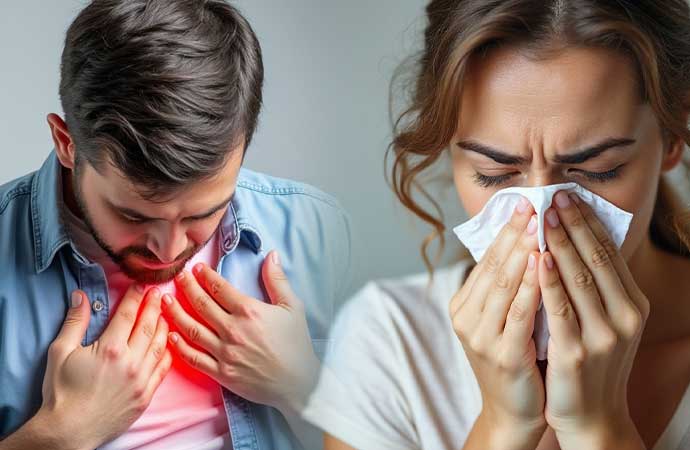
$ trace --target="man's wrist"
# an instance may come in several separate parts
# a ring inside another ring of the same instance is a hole
[[[65,423],[65,419],[55,412],[46,410],[45,408],[41,408],[33,418],[26,424],[27,428],[31,435],[39,441],[47,443],[44,448],[49,448],[59,450],[89,450],[89,446],[83,444],[78,436],[73,433],[66,430]]]

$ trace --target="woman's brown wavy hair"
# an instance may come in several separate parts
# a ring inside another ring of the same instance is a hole
[[[410,102],[394,123],[394,136],[386,154],[387,180],[404,206],[435,229],[425,238],[421,250],[426,265],[432,276],[434,267],[429,256],[429,245],[439,237],[441,252],[445,243],[443,213],[418,177],[433,165],[448,147],[458,124],[461,91],[469,60],[473,55],[504,43],[523,46],[532,53],[545,57],[567,47],[605,47],[626,53],[637,65],[643,99],[651,105],[666,139],[680,139],[690,145],[687,117],[690,110],[690,10],[685,0],[433,0],[426,7],[427,25],[424,35],[424,47],[414,59],[415,67],[414,78],[409,95]],[[658,245],[685,256],[690,255],[690,213],[673,192],[666,179],[662,176],[650,230],[652,238]],[[424,208],[414,197],[415,191],[431,204],[431,211]],[[683,163],[690,169],[690,161],[686,158]],[[388,173],[390,158],[394,161]]]

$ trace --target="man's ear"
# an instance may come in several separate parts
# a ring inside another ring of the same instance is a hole
[[[52,113],[47,116],[47,120],[51,133],[55,148],[56,154],[60,162],[65,168],[74,169],[76,160],[75,147],[73,141],[66,124],[62,118],[56,114]]]
[[[661,167],[663,173],[671,170],[677,166],[682,160],[685,149],[687,144],[682,137],[670,135],[664,141],[665,146],[662,161],[662,165]],[[686,117],[685,123],[688,124],[688,117]]]

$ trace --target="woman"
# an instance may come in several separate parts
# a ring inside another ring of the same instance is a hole
[[[327,432],[326,449],[623,449],[690,449],[690,219],[666,174],[680,165],[690,136],[687,125],[690,108],[690,13],[685,0],[603,1],[584,0],[434,1],[426,7],[428,24],[410,104],[397,123],[393,144],[392,180],[397,196],[406,207],[435,227],[435,237],[446,231],[439,211],[427,211],[413,198],[413,189],[425,190],[419,176],[449,153],[458,198],[470,216],[477,214],[495,191],[512,186],[540,186],[573,181],[634,215],[626,240],[619,252],[587,205],[575,198],[559,193],[547,215],[547,253],[538,253],[530,204],[523,203],[477,266],[467,257],[450,267],[401,279],[369,283],[343,309],[336,325],[329,361],[343,387],[318,390],[310,417]],[[541,292],[551,334],[545,374],[540,372],[531,335]]]

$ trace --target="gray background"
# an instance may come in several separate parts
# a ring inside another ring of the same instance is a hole
[[[388,109],[388,87],[394,70],[403,59],[417,48],[423,27],[423,0],[289,0],[242,0],[235,2],[253,25],[262,45],[266,70],[265,105],[259,129],[246,160],[247,167],[274,175],[304,181],[336,196],[352,218],[354,275],[351,293],[368,279],[400,275],[425,270],[418,250],[423,236],[430,230],[398,204],[383,178],[383,156],[390,137]],[[3,162],[0,166],[0,184],[37,168],[53,147],[45,117],[50,112],[62,113],[58,98],[59,62],[65,31],[85,2],[81,0],[25,0],[21,2],[0,0],[0,37],[3,59],[0,75],[0,134],[4,142]],[[437,193],[447,211],[449,226],[464,219],[454,192],[446,188]],[[459,247],[449,235],[449,256]]]

